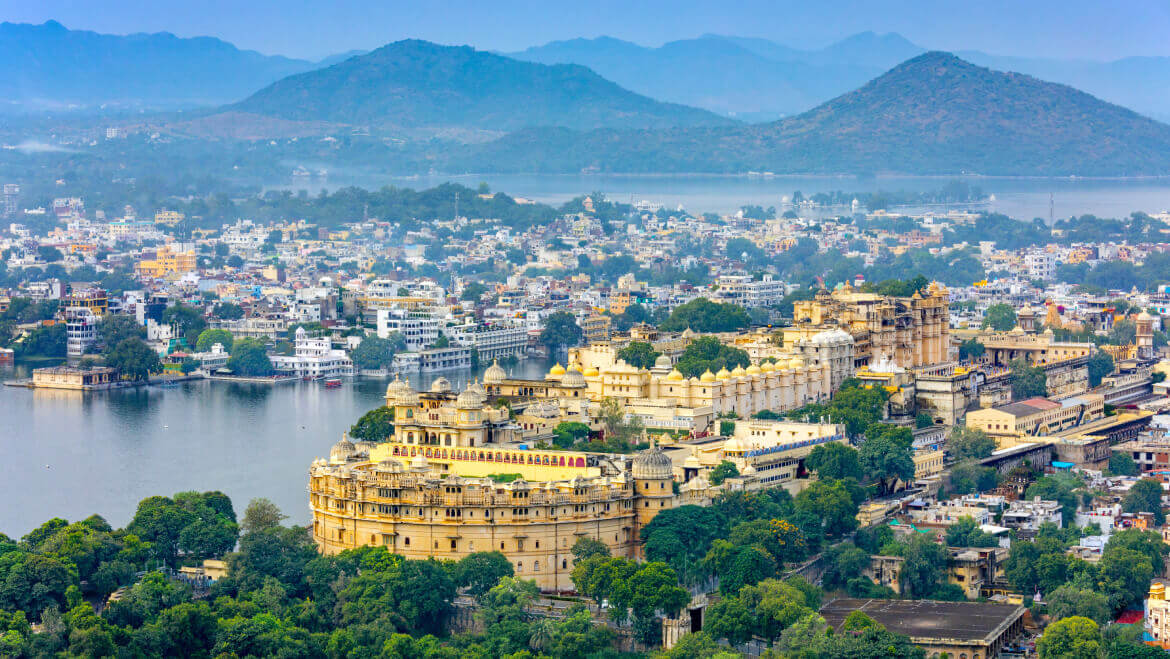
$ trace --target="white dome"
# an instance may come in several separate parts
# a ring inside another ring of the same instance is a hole
[[[580,371],[571,368],[562,376],[561,381],[562,386],[571,387],[584,387],[588,385],[583,375]]]
[[[654,365],[655,368],[670,369],[674,366],[671,359],[667,354],[660,354],[656,359]]]
[[[671,461],[656,444],[652,444],[650,448],[639,453],[634,459],[632,465],[632,474],[635,479],[667,479],[672,478],[673,466]]]
[[[459,394],[456,401],[457,408],[462,409],[478,409],[482,407],[484,403],[484,396],[473,388],[469,387]]]
[[[485,384],[500,384],[506,377],[506,373],[503,368],[499,366],[497,360],[493,360],[492,365],[487,368],[484,373],[483,377]]]
[[[447,393],[451,391],[451,386],[449,380],[441,375],[433,381],[430,388],[430,393]]]

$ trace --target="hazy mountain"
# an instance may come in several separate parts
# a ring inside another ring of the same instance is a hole
[[[658,99],[695,106],[742,119],[762,121],[802,112],[868,81],[899,62],[924,51],[896,34],[878,35],[867,31],[822,49],[808,51],[791,48],[763,39],[708,35],[699,38],[669,42],[655,49],[608,37],[558,41],[512,54],[516,58],[549,64],[562,63],[582,64],[627,88]]]
[[[524,131],[468,151],[459,164],[473,172],[488,167],[521,171],[576,171],[588,167],[614,172],[743,172],[751,170],[784,173],[879,173],[946,174],[1131,176],[1170,173],[1170,127],[1062,84],[1045,82],[1023,74],[999,72],[977,66],[948,53],[930,52],[909,60],[859,88],[798,116],[767,124],[660,131],[594,131],[586,134],[563,130]]]
[[[633,93],[579,65],[545,65],[521,61],[467,47],[450,47],[417,40],[404,40],[355,57],[326,68],[290,76],[271,85],[228,109],[296,121],[321,121],[386,130],[439,131],[461,130],[510,131],[530,126],[562,126],[581,129],[604,127],[633,128],[730,124],[728,120],[699,109],[664,103]]]
[[[170,33],[119,35],[106,35],[88,31],[70,30],[53,20],[40,25],[0,23],[0,60],[5,64],[5,74],[0,77],[0,95],[10,108],[40,109],[111,104],[122,106],[161,108],[220,104],[235,101],[282,77],[317,67],[315,63],[238,49],[229,43],[210,37],[180,38]]]

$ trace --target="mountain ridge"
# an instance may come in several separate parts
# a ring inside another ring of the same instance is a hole
[[[808,174],[874,173],[1081,176],[1137,176],[1170,174],[1170,126],[1065,85],[1043,81],[1024,74],[999,72],[964,61],[950,53],[932,51],[912,58],[855,90],[839,96],[801,115],[764,124],[651,132],[594,131],[590,133],[526,130],[470,149],[451,163],[473,170],[489,162],[520,171],[576,171],[587,169],[608,172],[742,173],[750,170]]]
[[[455,128],[505,132],[540,125],[588,129],[603,127],[643,128],[666,125],[728,124],[732,121],[703,110],[658,101],[629,91],[578,64],[548,65],[526,62],[465,46],[445,46],[415,39],[396,41],[363,55],[354,56],[327,68],[291,75],[224,109],[299,121],[320,121],[393,130],[430,130]]]

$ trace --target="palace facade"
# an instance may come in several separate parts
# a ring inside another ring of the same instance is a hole
[[[917,291],[910,297],[894,297],[862,292],[847,284],[831,292],[822,289],[813,300],[794,302],[795,327],[785,329],[785,342],[789,343],[787,334],[797,332],[807,326],[822,328],[838,327],[850,334],[854,341],[855,366],[860,367],[884,358],[906,368],[916,368],[952,361],[949,331],[949,291],[939,283],[932,282],[923,294]]]
[[[656,445],[632,457],[531,449],[520,441],[522,434],[505,409],[486,406],[486,391],[475,383],[456,396],[444,378],[438,378],[429,392],[417,393],[403,380],[396,380],[387,388],[387,405],[395,410],[395,434],[385,443],[352,442],[344,438],[333,447],[328,460],[319,459],[311,466],[309,486],[314,538],[322,552],[330,554],[361,546],[382,546],[409,558],[443,557],[456,560],[473,552],[500,551],[510,559],[518,576],[534,580],[543,590],[571,590],[572,546],[584,536],[605,543],[614,555],[636,557],[640,551],[639,532],[658,512],[675,506],[671,462]]]

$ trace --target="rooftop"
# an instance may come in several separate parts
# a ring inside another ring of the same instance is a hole
[[[951,639],[959,641],[992,641],[1007,626],[1023,615],[1025,608],[1019,605],[992,603],[838,598],[826,603],[819,612],[833,628],[839,631],[848,615],[858,609],[892,632],[906,635],[913,639]]]

